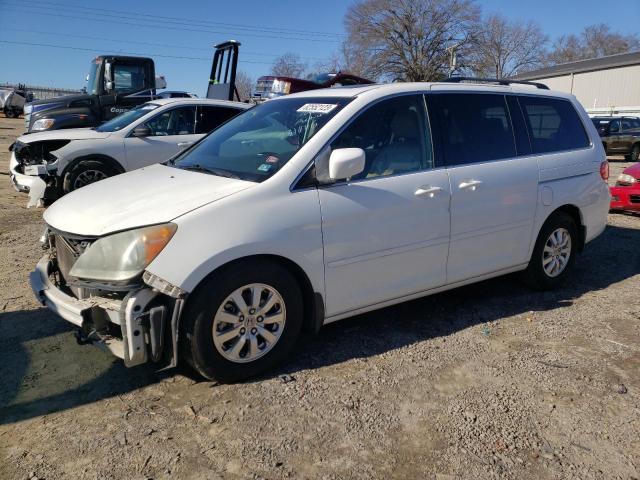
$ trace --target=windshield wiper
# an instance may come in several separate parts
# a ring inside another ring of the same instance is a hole
[[[240,177],[228,171],[224,170],[216,169],[212,169],[204,167],[198,164],[183,166],[178,166],[178,167],[186,170],[195,171],[211,174],[227,178],[240,179]]]

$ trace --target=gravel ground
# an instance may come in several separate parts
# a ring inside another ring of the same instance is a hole
[[[14,192],[8,183],[6,148],[21,131],[22,121],[0,118],[0,225],[0,479],[270,478],[378,479],[399,478],[628,479],[640,477],[640,215],[610,215],[607,231],[590,245],[579,259],[572,280],[560,292],[534,293],[510,277],[492,280],[332,324],[315,337],[303,338],[290,362],[269,375],[244,384],[221,386],[202,381],[186,369],[159,373],[148,367],[128,369],[103,351],[77,345],[69,325],[34,302],[26,278],[41,254],[36,241],[42,229],[42,209],[26,209],[26,196]],[[628,164],[612,163],[613,177]]]

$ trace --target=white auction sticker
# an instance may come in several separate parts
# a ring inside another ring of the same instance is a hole
[[[328,113],[337,107],[337,104],[324,104],[310,103],[304,105],[297,110],[297,112],[310,113],[317,113],[324,114]]]

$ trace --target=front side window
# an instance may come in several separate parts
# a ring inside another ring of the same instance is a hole
[[[126,112],[119,115],[97,127],[95,130],[99,132],[113,132],[118,131],[152,111],[159,107],[159,105],[151,103],[147,103],[138,106]]]
[[[519,96],[519,101],[524,113],[531,142],[533,153],[545,153],[589,147],[590,142],[583,125],[573,105],[568,101],[555,98],[524,96]],[[619,129],[619,120],[613,120],[609,125],[610,132],[614,132],[614,125]]]
[[[328,97],[314,97],[286,98],[271,100],[248,110],[230,120],[212,133],[194,147],[170,162],[175,167],[257,182],[261,182],[272,176],[283,166],[332,118],[352,99],[348,98]]]
[[[198,113],[196,125],[196,134],[206,134],[213,130],[231,118],[239,114],[242,110],[235,108],[216,106],[198,106]]]
[[[506,101],[504,95],[465,93],[429,94],[429,107],[439,119],[444,160],[449,166],[504,159],[516,157],[516,150],[514,136]]]
[[[131,65],[119,64],[115,63],[112,68],[113,70],[114,86],[115,90],[120,92],[140,90],[144,88],[145,84],[145,69],[143,65]]]
[[[433,167],[433,161],[430,132],[422,95],[406,95],[382,101],[369,108],[351,123],[331,144],[331,150],[346,148],[361,148],[365,153],[366,158],[364,171],[352,180],[385,176],[413,172]]]
[[[195,106],[184,107],[176,108],[165,111],[157,115],[143,124],[151,130],[150,136],[163,136],[186,135],[194,134],[195,124]]]

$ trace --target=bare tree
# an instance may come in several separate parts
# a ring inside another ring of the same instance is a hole
[[[547,64],[555,64],[576,61],[584,59],[595,58],[633,51],[640,50],[640,40],[637,35],[632,34],[626,35],[617,32],[613,32],[607,24],[595,24],[584,28],[580,34],[563,35],[555,41],[547,58]]]
[[[299,78],[303,76],[307,68],[307,65],[301,61],[299,55],[291,52],[287,52],[275,60],[270,71],[273,75]]]
[[[456,46],[459,52],[464,53],[470,42],[471,34],[479,18],[479,8],[474,0],[359,0],[348,8],[344,21],[348,36],[345,45],[347,64],[354,73],[370,77],[398,81],[422,81],[435,80],[446,76],[449,63],[448,47]]]
[[[253,87],[254,81],[249,75],[244,72],[239,70],[236,74],[235,85],[238,92],[239,97],[240,101],[244,102],[249,100],[251,96],[251,92]]]
[[[476,75],[497,78],[508,77],[517,73],[534,69],[542,65],[545,57],[545,45],[548,39],[538,24],[531,22],[510,21],[498,15],[490,15],[477,29],[474,36],[473,49],[469,59]]]

